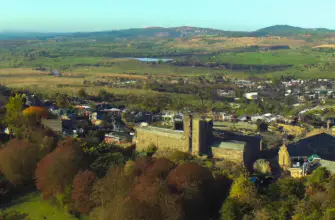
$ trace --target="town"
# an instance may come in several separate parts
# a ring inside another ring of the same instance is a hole
[[[234,31],[186,26],[176,27],[151,27],[91,32],[70,32],[22,33],[0,32],[0,220],[41,220],[232,220],[327,220],[335,218],[335,31],[324,28],[303,28],[286,25],[276,25],[250,31]],[[98,0],[88,10],[92,15],[97,4],[109,11],[100,15],[116,14],[115,5],[98,4]],[[137,10],[144,6],[148,9],[159,4],[133,3],[132,7]],[[70,8],[74,11],[82,7],[83,3],[64,6],[60,11]],[[43,14],[60,14],[55,8],[48,6]],[[184,16],[190,12],[189,5],[181,12]],[[94,19],[83,23],[88,27],[94,23]],[[177,2],[174,12],[185,2]],[[254,12],[247,17],[251,20],[258,14]],[[114,18],[113,22],[121,23],[126,20]],[[257,12],[264,15],[269,9]],[[225,3],[219,10],[233,3]],[[294,8],[294,16],[298,16],[298,10]],[[229,13],[215,13],[225,17]],[[205,4],[210,8],[217,4]],[[64,15],[64,21],[72,20]],[[131,8],[127,7],[127,17]],[[41,21],[50,22],[41,17]]]

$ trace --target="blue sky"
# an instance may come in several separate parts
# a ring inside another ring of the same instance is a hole
[[[335,29],[335,24],[333,21],[335,17],[333,10],[335,7],[335,0],[278,0],[172,0],[166,1],[146,0],[33,0],[0,0],[0,30],[53,31],[95,31],[130,28],[135,27],[158,26],[170,27],[175,26],[191,26],[208,27],[229,30],[255,30],[260,28],[277,24],[287,24],[295,26],[308,27],[322,27]]]

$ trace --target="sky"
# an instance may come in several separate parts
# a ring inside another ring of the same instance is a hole
[[[147,0],[8,0],[0,0],[0,31],[12,30],[19,31],[68,32],[113,30],[117,29],[140,28],[151,26],[171,27],[182,26],[189,26],[206,27],[227,30],[235,30],[251,31],[272,25],[281,24],[311,28],[323,27],[324,28],[335,29],[335,24],[333,21],[335,17],[333,10],[335,7],[335,0],[290,0],[171,0],[167,1]]]

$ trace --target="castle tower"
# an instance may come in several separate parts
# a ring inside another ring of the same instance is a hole
[[[190,115],[184,115],[183,122],[184,133],[186,138],[185,145],[186,143],[186,149],[189,149],[189,153],[192,153],[192,116]]]
[[[192,133],[191,137],[192,143],[192,154],[199,155],[208,153],[209,145],[211,143],[213,138],[212,139],[213,133],[212,135],[213,129],[213,120],[209,119],[198,118],[194,118],[192,121]]]

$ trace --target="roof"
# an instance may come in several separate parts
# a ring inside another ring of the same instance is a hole
[[[168,129],[164,128],[157,127],[151,126],[145,126],[141,127],[137,126],[134,129],[137,131],[145,131],[154,133],[162,135],[171,135],[184,136],[184,131]]]
[[[310,157],[311,155],[315,154],[319,155],[322,159],[335,161],[335,137],[329,134],[325,133],[322,133],[302,139],[298,142],[287,145],[287,149],[291,157],[295,157],[300,156]]]
[[[218,142],[213,144],[212,147],[220,148],[224,149],[228,149],[240,151],[243,151],[246,144],[246,142],[238,141],[226,141],[222,142]]]

